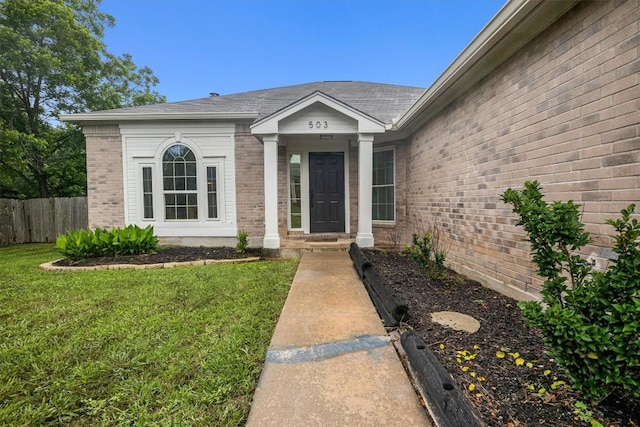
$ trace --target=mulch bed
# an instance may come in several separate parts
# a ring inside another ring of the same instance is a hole
[[[59,266],[90,266],[120,264],[149,264],[193,261],[205,259],[238,259],[250,257],[261,257],[261,249],[250,248],[244,253],[238,253],[234,248],[224,247],[161,247],[156,254],[151,254],[111,257],[96,257],[76,260],[64,259],[57,261],[52,265]]]
[[[527,324],[522,317],[516,301],[484,287],[477,282],[451,272],[442,280],[430,280],[423,267],[404,254],[391,251],[365,250],[365,254],[390,287],[398,302],[408,305],[410,318],[406,322],[430,347],[479,411],[488,426],[581,426],[590,424],[577,419],[574,405],[578,397],[574,391],[563,385],[562,380],[570,385],[570,380],[546,353],[544,344],[538,331]],[[593,416],[606,426],[640,426],[640,401],[612,395],[593,410]],[[456,311],[475,317],[482,325],[476,334],[456,331],[431,321],[431,313],[439,311]],[[498,357],[499,352],[505,353],[503,358]]]

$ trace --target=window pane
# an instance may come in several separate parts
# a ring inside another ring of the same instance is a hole
[[[164,190],[172,190],[174,189],[174,185],[173,180],[172,178],[163,178]]]
[[[184,178],[175,178],[175,190],[182,191],[186,189],[186,185],[185,180]]]
[[[186,146],[182,144],[175,144],[167,149],[163,155],[163,167],[162,165],[165,208],[165,219],[197,219],[197,166],[195,154]]]
[[[154,217],[153,210],[153,192],[152,171],[152,167],[142,167],[142,176],[143,198],[143,218],[147,219],[151,219]]]
[[[195,191],[197,189],[196,178],[194,177],[190,177],[186,178],[186,189],[189,190]]]
[[[302,228],[301,201],[301,179],[300,175],[301,165],[301,154],[291,154],[289,160],[289,179],[290,183],[289,188],[290,216],[291,229],[297,229]]]
[[[394,183],[394,150],[387,150],[385,151],[374,152],[372,182],[373,186],[372,201],[372,220],[393,221],[395,218],[395,200],[394,196],[395,192]]]
[[[218,218],[217,185],[217,167],[207,167],[207,187],[208,209],[208,218],[213,219]]]
[[[184,177],[185,175],[185,164],[180,162],[181,163],[177,162],[174,165],[174,173],[176,177]]]

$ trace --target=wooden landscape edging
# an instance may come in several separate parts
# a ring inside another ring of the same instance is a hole
[[[399,322],[408,318],[408,307],[404,304],[399,303],[394,299],[378,274],[357,244],[353,243],[350,246],[349,253],[352,259],[360,277],[363,282],[376,309],[387,327],[397,327]]]
[[[413,330],[403,332],[400,336],[400,344],[406,355],[407,369],[416,387],[424,399],[428,411],[436,427],[479,427],[484,425],[478,412],[461,390],[457,386],[449,373],[421,338]],[[398,304],[394,299],[371,263],[356,243],[352,243],[349,250],[350,257],[359,276],[363,282],[375,307],[386,326],[396,329],[400,321],[408,316],[408,309],[406,305]]]
[[[416,384],[424,399],[428,410],[435,424],[440,427],[479,427],[483,425],[479,414],[456,384],[452,377],[423,340],[414,331],[410,330],[401,334],[401,345],[406,353],[410,371],[416,380]]]

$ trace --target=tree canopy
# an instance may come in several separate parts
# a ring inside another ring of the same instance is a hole
[[[86,180],[83,136],[78,127],[59,123],[57,119],[61,113],[72,113],[165,102],[165,98],[152,89],[160,82],[149,67],[138,68],[129,54],[118,56],[109,53],[103,40],[105,28],[115,26],[115,18],[99,10],[100,0],[0,0],[0,197],[40,197],[84,195]]]

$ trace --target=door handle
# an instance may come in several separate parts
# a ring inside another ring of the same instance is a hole
[[[314,206],[314,194],[313,190],[310,190],[310,207],[313,208]]]

